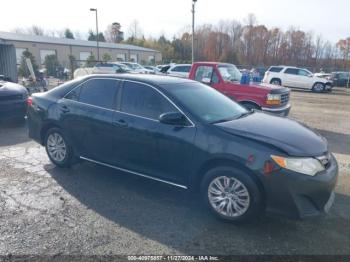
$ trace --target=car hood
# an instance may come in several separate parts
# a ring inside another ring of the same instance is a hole
[[[317,82],[326,83],[330,81],[325,78],[322,78],[317,76],[313,76],[314,81]]]
[[[0,82],[0,96],[4,95],[19,94],[23,94],[27,93],[27,92],[26,88],[20,85],[14,83],[8,82]]]
[[[320,156],[324,154],[328,151],[328,145],[326,139],[302,124],[294,120],[288,118],[280,117],[260,112],[259,111],[242,118],[223,123],[215,124],[217,127],[231,134],[255,140],[275,146],[289,155],[299,157]]]
[[[255,88],[258,90],[265,91],[263,92],[278,93],[285,93],[289,92],[289,89],[285,87],[281,86],[264,83],[258,83],[252,82],[243,86],[246,86],[251,88]],[[229,84],[233,87],[237,85],[237,83],[228,83],[230,82],[226,83]]]

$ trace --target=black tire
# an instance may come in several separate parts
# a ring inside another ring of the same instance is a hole
[[[201,183],[201,196],[205,204],[210,211],[217,217],[226,221],[234,223],[238,223],[247,222],[256,219],[263,213],[264,207],[264,201],[262,192],[257,184],[252,177],[248,174],[238,169],[228,166],[223,166],[221,167],[213,168],[206,173]],[[220,178],[221,177],[227,177],[234,180],[231,181],[239,181],[245,188],[249,192],[248,199],[249,204],[244,213],[237,216],[231,216],[223,214],[219,212],[215,209],[211,203],[210,197],[209,186],[213,185],[214,181],[218,181],[214,179]]]
[[[248,110],[261,110],[261,108],[257,105],[253,103],[247,102],[242,102],[241,105],[243,106]]]
[[[270,82],[270,84],[281,86],[282,84],[281,80],[277,78],[273,78]]]
[[[312,91],[316,93],[320,93],[325,91],[325,84],[321,83],[315,83],[312,88]]]
[[[331,84],[326,84],[325,89],[326,92],[331,93],[333,88]]]
[[[68,141],[65,134],[64,133],[61,129],[54,127],[55,128],[50,128],[46,133],[44,143],[46,150],[46,151],[51,162],[57,166],[63,168],[69,168],[73,163],[74,158],[74,154],[73,150]],[[50,146],[48,140],[51,135],[55,135],[56,134],[62,138],[65,146],[65,154],[63,159],[62,160],[56,159],[55,158],[50,151]]]

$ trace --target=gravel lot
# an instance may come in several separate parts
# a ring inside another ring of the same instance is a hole
[[[0,254],[75,254],[130,254],[190,254],[194,255],[253,254],[350,254],[350,90],[336,89],[332,94],[316,94],[296,91],[292,93],[293,106],[291,116],[314,128],[329,140],[331,150],[335,153],[340,165],[340,173],[335,204],[327,216],[303,221],[295,221],[277,217],[266,216],[254,223],[241,226],[236,226],[216,220],[198,202],[193,196],[186,191],[88,163],[82,163],[69,170],[60,170],[51,165],[43,148],[27,138],[26,126],[6,125],[0,128]]]

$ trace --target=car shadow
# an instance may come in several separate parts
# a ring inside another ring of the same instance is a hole
[[[110,169],[89,163],[84,162],[68,170],[64,170],[56,168],[48,170],[52,177],[70,194],[88,208],[114,223],[119,227],[124,227],[146,238],[186,254],[292,254],[303,250],[303,248],[308,247],[306,254],[323,246],[325,252],[330,249],[323,243],[331,243],[340,248],[347,248],[350,254],[349,240],[344,242],[342,238],[350,235],[350,197],[343,195],[341,204],[347,208],[341,210],[343,217],[339,218],[333,214],[325,217],[316,218],[310,221],[297,221],[271,216],[264,216],[248,224],[235,225],[218,220],[208,212],[200,202],[198,196],[185,190]],[[314,246],[305,245],[312,238]],[[334,237],[339,233],[343,237]],[[332,234],[327,233],[332,230]]]
[[[24,143],[30,141],[30,139],[28,136],[28,130],[27,121],[26,119],[23,121],[14,121],[16,120],[4,121],[0,122],[0,146],[9,146]]]
[[[329,144],[330,150],[330,151],[334,153],[345,154],[350,155],[350,135],[331,131],[327,130],[315,129],[316,131],[326,138]]]

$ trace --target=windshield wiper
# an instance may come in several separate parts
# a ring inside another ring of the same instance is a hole
[[[246,112],[241,114],[237,119],[239,119],[252,114],[256,111],[253,110],[250,110]]]
[[[222,119],[211,122],[209,123],[212,124],[216,124],[221,123],[228,122],[232,120],[236,119],[236,117],[232,118],[230,118]]]

